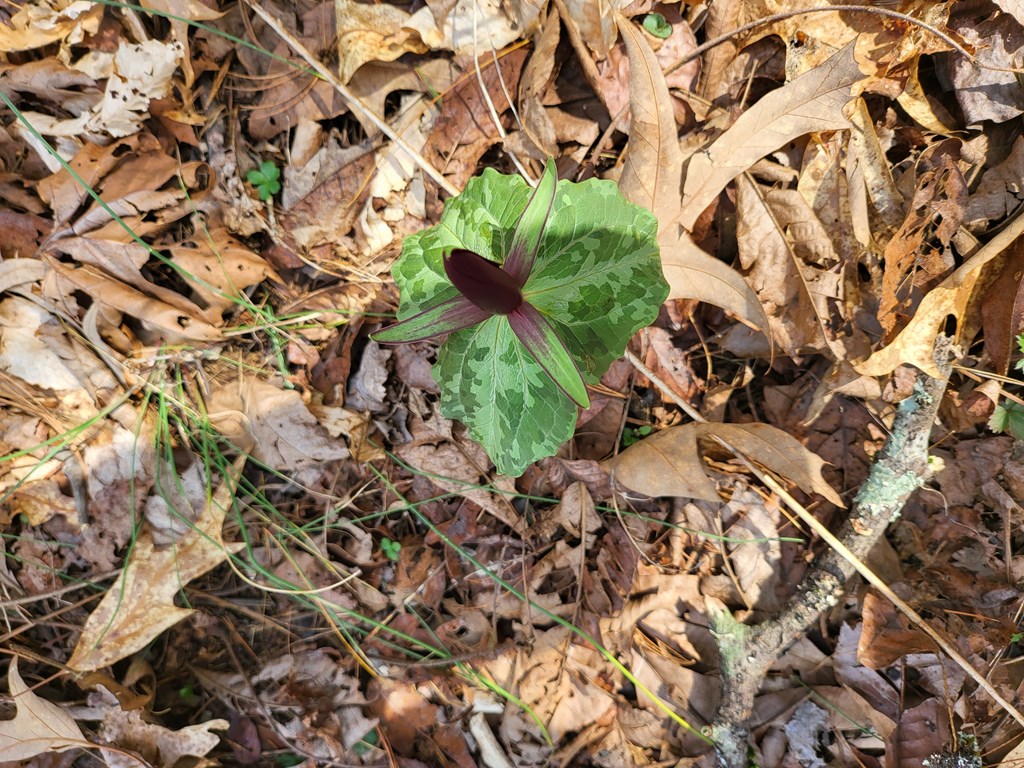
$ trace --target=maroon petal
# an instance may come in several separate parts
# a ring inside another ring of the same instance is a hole
[[[443,334],[450,333],[470,327],[484,321],[493,314],[472,303],[463,296],[459,295],[442,303],[372,334],[371,338],[380,343],[405,343],[425,340]]]
[[[495,263],[471,251],[463,249],[454,249],[444,260],[444,266],[447,276],[463,296],[478,307],[490,313],[507,315],[516,309],[522,302],[522,296],[519,287],[508,273]]]

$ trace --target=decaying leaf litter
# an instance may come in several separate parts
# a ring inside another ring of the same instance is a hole
[[[1021,113],[1024,10],[1009,2],[892,3],[872,8],[754,1],[616,6],[592,3],[258,4],[149,0],[141,5],[57,1],[3,10],[0,319],[4,643],[12,719],[0,723],[0,758],[41,764],[260,765],[741,765],[801,765],[1008,764],[1021,759],[1019,502],[1024,496],[1019,390]],[[536,181],[551,156],[562,180],[611,179],[627,201],[653,211],[669,301],[589,391],[571,440],[515,478],[497,474],[487,453],[441,411],[432,342],[384,347],[370,339],[399,305],[390,272],[405,239],[438,222],[445,204],[486,168]],[[854,567],[836,553],[843,542],[861,562]]]

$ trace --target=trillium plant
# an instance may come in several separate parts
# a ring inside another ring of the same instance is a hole
[[[578,408],[591,406],[586,384],[597,382],[637,330],[653,322],[668,293],[657,247],[657,222],[652,213],[623,199],[612,181],[590,180],[579,184],[558,180],[551,160],[533,194],[523,179],[489,170],[469,181],[463,193],[447,203],[439,224],[406,238],[393,272],[401,293],[400,322],[372,335],[380,343],[414,342],[447,335],[432,371],[441,391],[441,411],[447,417],[463,421],[473,438],[481,443],[502,473],[519,476],[531,462],[553,454],[574,432]]]

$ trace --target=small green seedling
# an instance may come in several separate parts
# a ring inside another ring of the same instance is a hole
[[[666,39],[672,35],[672,28],[663,15],[659,13],[649,13],[644,18],[642,23],[645,30],[655,37],[662,39]]]
[[[255,186],[261,201],[266,201],[282,188],[279,180],[280,170],[272,161],[264,160],[258,169],[250,170],[247,175],[248,182]]]
[[[1024,406],[1012,401],[1007,401],[1003,404],[997,405],[988,423],[990,429],[998,433],[1006,432],[1018,440],[1024,440]],[[1016,337],[1019,350],[1024,354],[1024,333]],[[1014,365],[1017,370],[1024,371],[1024,357]]]
[[[624,446],[628,447],[634,444],[643,438],[649,436],[653,430],[653,426],[645,424],[635,428],[631,427],[626,427],[623,431],[622,441]]]
[[[387,558],[394,562],[398,561],[401,548],[401,544],[385,536],[381,541],[381,549]]]
[[[587,385],[597,382],[637,330],[653,322],[668,294],[657,245],[657,219],[648,211],[625,200],[612,182],[593,179],[582,183],[559,182],[551,160],[533,194],[523,179],[489,170],[469,181],[463,193],[447,203],[439,224],[407,238],[392,271],[401,293],[400,322],[372,335],[381,343],[406,343],[448,334],[432,372],[441,390],[441,410],[446,417],[461,420],[504,474],[519,476],[531,462],[552,454],[573,435],[578,407],[590,407]]]

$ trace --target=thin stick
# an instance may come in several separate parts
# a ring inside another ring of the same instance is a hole
[[[711,435],[713,439],[736,456],[754,475],[780,497],[793,512],[819,535],[834,551],[851,565],[858,573],[935,642],[937,646],[989,695],[1008,714],[1024,727],[1024,715],[1001,695],[984,676],[973,667],[940,632],[934,629],[926,620],[901,598],[839,539],[781,486],[772,476],[760,470],[741,453],[719,437]]]
[[[1011,68],[997,68],[982,64],[968,51],[950,36],[927,22],[909,15],[888,9],[869,6],[845,5],[829,5],[812,8],[789,10],[754,20],[701,44],[666,70],[665,75],[670,74],[690,61],[702,55],[707,51],[753,29],[802,15],[826,12],[857,12],[897,19],[917,26],[936,36],[956,51],[972,62],[986,69],[997,71],[1018,72],[1022,70]]]

